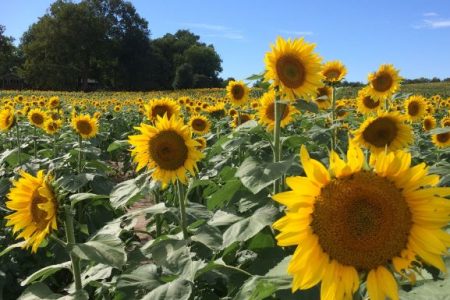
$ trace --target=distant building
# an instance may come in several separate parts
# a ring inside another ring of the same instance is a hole
[[[25,86],[24,80],[21,77],[14,73],[7,73],[7,74],[0,76],[0,89],[7,90],[20,90],[24,88]]]

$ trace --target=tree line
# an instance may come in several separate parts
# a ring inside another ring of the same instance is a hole
[[[131,3],[123,0],[83,0],[78,3],[62,0],[57,0],[37,22],[31,25],[21,38],[19,45],[15,47],[13,38],[5,35],[5,27],[0,24],[0,78],[10,73],[18,76],[24,80],[28,88],[51,90],[88,90],[94,88],[113,90],[154,90],[190,88],[221,87],[225,83],[219,76],[222,60],[212,45],[202,43],[199,36],[187,30],[179,30],[174,34],[169,33],[160,38],[152,39],[147,21],[139,15]]]

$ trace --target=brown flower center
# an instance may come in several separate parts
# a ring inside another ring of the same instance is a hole
[[[38,188],[32,193],[31,208],[32,222],[41,230],[45,228],[48,224],[47,219],[47,213],[46,211],[39,208],[39,204],[45,203],[50,200],[42,196],[38,193]]]
[[[385,147],[386,145],[390,145],[392,141],[394,141],[397,136],[398,130],[397,125],[395,121],[388,117],[380,117],[375,120],[367,126],[367,127],[363,132],[363,136],[364,140],[373,145],[377,147]]]
[[[231,93],[234,99],[237,100],[241,100],[244,96],[245,92],[244,88],[240,85],[234,85],[231,90]]]
[[[87,120],[78,120],[76,123],[76,127],[78,132],[83,135],[88,135],[92,133],[93,129],[89,121]]]
[[[31,115],[31,119],[34,124],[39,126],[40,124],[41,126],[44,121],[44,118],[42,114],[38,113],[34,113]]]
[[[339,78],[341,74],[340,70],[336,69],[329,69],[324,72],[324,76],[325,76],[327,80],[335,80]]]
[[[372,85],[375,90],[379,92],[385,92],[389,90],[392,87],[393,83],[393,79],[390,74],[386,73],[379,73],[381,74],[377,74],[375,78],[372,81]]]
[[[278,76],[280,80],[285,86],[289,88],[294,89],[301,87],[304,83],[306,79],[306,70],[302,62],[297,58],[293,56],[289,55],[281,56],[276,63],[276,71]]]
[[[319,243],[324,251],[329,255],[331,259],[335,259],[341,264],[353,266],[359,270],[370,270],[385,264],[394,257],[399,255],[406,247],[412,223],[410,210],[400,190],[390,180],[370,172],[362,171],[349,176],[333,180],[323,188],[315,203],[311,226],[313,231],[319,238]]]
[[[414,116],[418,115],[420,110],[420,106],[418,102],[413,101],[408,104],[408,113],[410,116]]]
[[[170,118],[172,115],[172,113],[170,109],[167,105],[155,105],[152,109],[152,118],[156,120],[157,116],[163,117],[165,113],[166,115],[167,113],[167,118]]]
[[[446,133],[437,134],[436,136],[437,140],[441,143],[445,143],[449,141],[450,139],[450,132],[446,132]]]
[[[151,157],[161,169],[173,171],[183,166],[186,161],[188,157],[188,149],[185,143],[184,138],[174,131],[163,131],[158,134],[151,139],[149,145],[149,149]]]
[[[272,103],[270,103],[266,109],[265,114],[268,119],[272,121],[275,121],[275,106],[273,101]],[[280,110],[284,111],[283,112],[281,118],[281,120],[283,120],[288,116],[289,112],[289,106],[282,104],[283,105],[279,105]]]
[[[194,119],[192,122],[192,128],[197,131],[201,131],[205,130],[205,129],[207,125],[205,121],[201,119]]]
[[[380,103],[380,101],[378,100],[375,101],[374,99],[369,96],[365,96],[364,98],[363,96],[363,103],[366,108],[373,109],[379,107]]]

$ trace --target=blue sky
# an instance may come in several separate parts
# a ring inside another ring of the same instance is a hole
[[[137,0],[132,1],[139,14],[148,20],[152,38],[156,38],[168,33],[173,33],[178,29],[188,29],[200,36],[202,41],[213,44],[223,60],[221,76],[225,78],[231,76],[239,79],[243,79],[264,69],[263,57],[278,35],[292,38],[304,36],[306,40],[317,44],[316,51],[326,60],[341,59],[348,68],[348,80],[365,82],[368,73],[376,69],[381,63],[391,63],[401,70],[401,75],[406,78],[429,77],[436,76],[442,78],[450,77],[450,0],[411,0],[407,1],[393,0],[303,1],[272,1],[264,0],[256,1],[156,0],[149,1]],[[0,0],[0,23],[7,27],[6,33],[18,39],[26,29],[42,15],[53,1],[45,0]]]

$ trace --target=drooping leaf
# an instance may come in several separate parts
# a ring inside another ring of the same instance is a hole
[[[153,290],[142,298],[142,300],[189,300],[191,296],[193,288],[193,283],[187,280],[183,279],[177,279],[173,281],[160,286]]]

